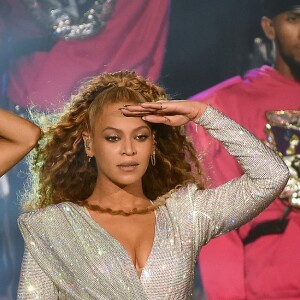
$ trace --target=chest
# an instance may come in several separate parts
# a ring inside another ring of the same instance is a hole
[[[128,255],[131,259],[138,273],[140,273],[145,265],[153,247],[155,232],[156,218],[154,212],[143,215],[121,216],[114,216],[106,214],[90,214],[93,218],[109,235],[120,243],[126,251]]]
[[[196,254],[192,245],[192,240],[188,230],[184,229],[178,222],[174,222],[174,214],[170,214],[168,209],[162,208],[148,218],[143,217],[139,219],[117,218],[102,218],[98,220],[101,224],[97,225],[97,221],[83,210],[81,214],[68,218],[68,222],[54,223],[49,239],[51,247],[47,246],[40,252],[52,261],[50,265],[56,268],[45,269],[46,273],[53,274],[58,285],[64,284],[62,291],[69,295],[69,291],[78,293],[80,299],[107,299],[156,299],[160,298],[177,299],[186,299],[192,286],[193,273]],[[140,253],[146,253],[147,258],[143,261],[138,261],[143,269],[139,272],[135,261],[141,259]],[[139,244],[144,251],[136,253]],[[151,240],[151,246],[147,245]],[[63,229],[58,232],[57,228]]]

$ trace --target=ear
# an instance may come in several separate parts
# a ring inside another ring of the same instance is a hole
[[[84,143],[85,151],[87,155],[87,156],[91,157],[95,156],[94,155],[92,144],[92,140],[91,135],[89,132],[84,131],[82,134],[82,136]]]
[[[276,34],[273,21],[271,19],[264,16],[261,20],[261,26],[264,32],[264,33],[269,40],[274,41]]]

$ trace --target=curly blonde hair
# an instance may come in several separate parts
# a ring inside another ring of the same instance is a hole
[[[33,153],[31,159],[31,178],[23,209],[28,210],[45,207],[49,205],[69,201],[80,204],[92,194],[96,182],[97,172],[95,163],[89,163],[86,156],[82,132],[92,130],[95,118],[106,103],[115,103],[127,101],[131,103],[146,102],[153,102],[159,100],[167,100],[168,98],[164,90],[151,82],[131,71],[121,71],[113,73],[106,73],[91,78],[81,85],[76,94],[71,97],[71,101],[64,109],[59,120],[46,129],[42,140]],[[192,145],[188,140],[180,127],[172,127],[162,124],[149,124],[155,132],[156,146],[156,166],[149,164],[148,168],[142,179],[144,193],[149,199],[154,200],[158,197],[165,194],[179,185],[184,185],[188,183],[196,183],[201,190],[204,186],[204,182],[201,168]]]

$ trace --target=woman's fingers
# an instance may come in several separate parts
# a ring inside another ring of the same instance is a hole
[[[132,113],[139,112],[143,113],[146,112],[144,113],[151,112],[156,112],[157,110],[158,109],[149,108],[145,108],[140,105],[128,105],[123,107],[122,107],[119,109],[123,112],[128,112]]]
[[[189,109],[188,101],[178,100],[173,100],[171,101],[165,101],[149,102],[141,103],[141,106],[144,108],[150,109],[154,109],[158,111],[165,112],[173,112],[173,113],[177,112],[182,113]]]
[[[183,125],[201,115],[204,108],[206,108],[206,105],[200,103],[183,100],[178,100],[166,101],[162,101],[152,102],[147,102],[141,103],[137,105],[125,105],[122,107],[120,109],[123,114],[128,117],[143,117],[144,120],[154,123],[161,123],[174,126],[178,126]]]
[[[147,102],[139,104],[140,105],[126,105],[122,108],[120,108],[122,112],[137,112],[144,113],[165,114],[169,114],[173,115],[178,114],[185,114],[189,112],[189,108],[188,105],[179,103],[181,101],[182,103],[182,100],[178,101],[179,100],[173,100],[171,101]]]
[[[174,115],[176,116],[162,115],[152,115],[154,114],[142,117],[145,121],[153,123],[158,123],[167,125],[172,126],[180,126],[185,124],[189,121],[187,117],[186,116]]]
[[[149,116],[144,116],[142,117],[145,121],[153,123],[160,123],[168,125],[175,125],[171,118],[173,117],[164,116],[160,115],[147,115]]]

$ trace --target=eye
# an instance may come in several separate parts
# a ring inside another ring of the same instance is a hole
[[[120,140],[119,136],[115,135],[109,135],[111,136],[106,136],[105,139],[109,142],[116,142]]]
[[[300,17],[295,15],[291,15],[293,16],[290,16],[287,18],[288,22],[293,23],[297,23],[295,22],[299,21]]]
[[[142,141],[140,142],[147,140],[149,137],[149,135],[145,135],[141,134],[142,135],[137,135],[135,139],[138,141]]]

